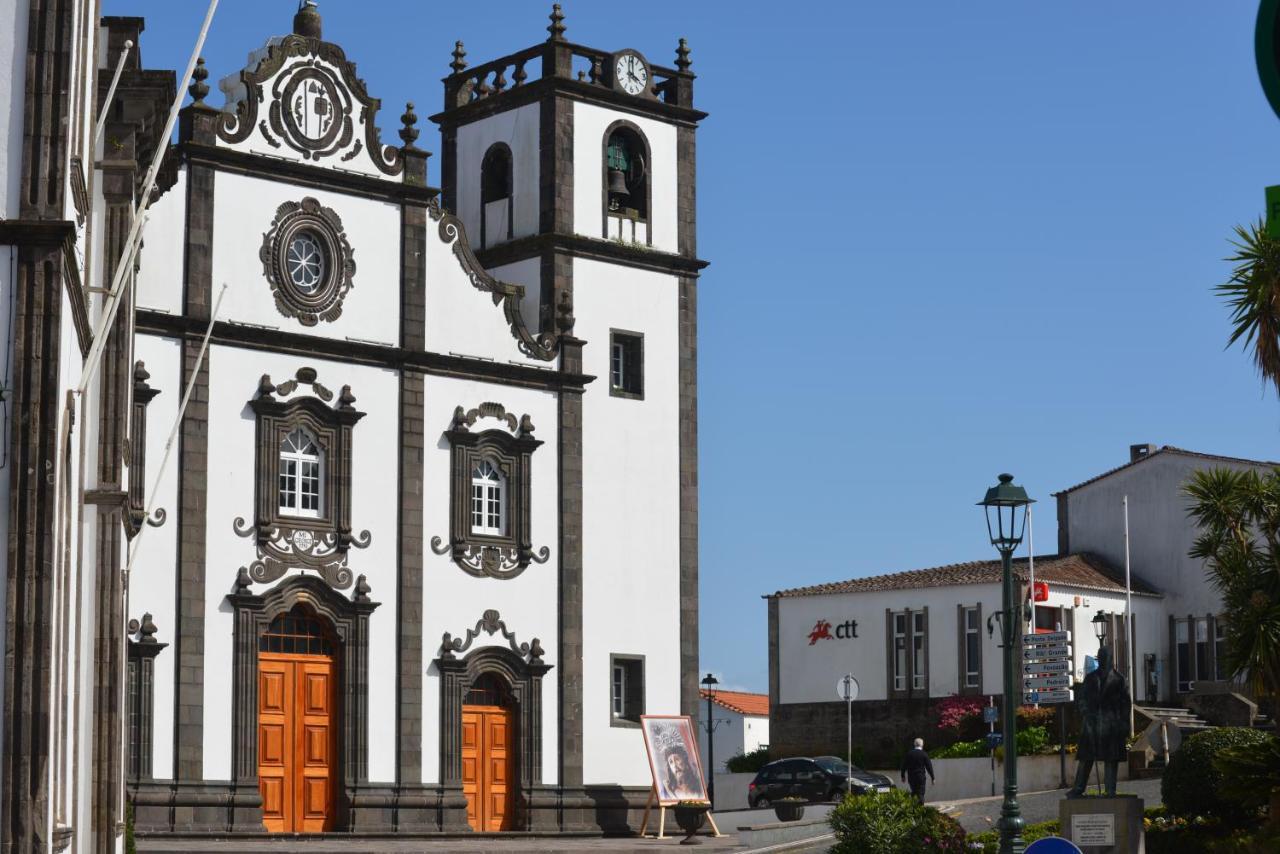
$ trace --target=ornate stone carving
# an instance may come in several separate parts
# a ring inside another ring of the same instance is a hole
[[[243,517],[237,517],[233,523],[233,529],[238,536],[255,539],[259,558],[242,569],[254,583],[270,583],[285,575],[290,568],[316,571],[333,588],[341,590],[352,585],[353,574],[347,563],[347,547],[366,548],[371,544],[371,533],[366,529],[357,536],[344,539],[336,532],[316,533],[306,528],[291,528],[280,525],[261,527],[247,524]]]
[[[533,638],[529,643],[518,643],[514,632],[508,629],[497,610],[488,608],[473,628],[467,630],[465,639],[455,638],[450,632],[445,632],[442,637],[440,658],[447,660],[454,659],[456,655],[467,651],[482,631],[492,636],[500,632],[512,651],[523,658],[527,659],[529,664],[539,665],[543,663],[542,657],[545,653],[538,638]]]
[[[356,264],[340,218],[332,209],[322,206],[314,197],[304,197],[301,202],[286,202],[280,205],[264,238],[259,254],[278,309],[283,316],[297,318],[305,326],[315,326],[320,320],[331,322],[341,316],[344,297],[352,287]],[[310,236],[311,241],[304,244],[317,254],[315,282],[305,288],[293,279],[297,264],[310,264],[311,260],[298,258],[294,240]]]

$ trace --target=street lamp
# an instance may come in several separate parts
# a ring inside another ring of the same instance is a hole
[[[1035,501],[1028,498],[1025,489],[1012,483],[1013,475],[1000,473],[997,485],[989,489],[979,505],[984,507],[990,541],[1000,553],[1002,562],[1002,609],[997,615],[1001,627],[1004,677],[1003,682],[1003,741],[1005,753],[1005,788],[999,823],[1000,839],[999,854],[1021,854],[1025,847],[1021,834],[1024,825],[1017,797],[1016,709],[1021,699],[1021,685],[1017,678],[1015,656],[1021,643],[1020,605],[1015,600],[1013,589],[1012,555],[1021,542],[1025,530],[1026,508]]]
[[[1098,610],[1091,622],[1096,636],[1099,641],[1100,647],[1105,646],[1107,638],[1109,621],[1103,610]]]
[[[713,701],[715,694],[715,686],[719,684],[719,680],[710,672],[703,679],[701,684],[706,695],[707,705],[707,710],[705,726],[708,738],[707,765],[708,798],[714,809],[714,779],[715,773],[713,739],[715,724],[713,713]]]

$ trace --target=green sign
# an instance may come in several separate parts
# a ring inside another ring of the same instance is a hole
[[[1255,34],[1255,56],[1261,85],[1267,99],[1273,110],[1280,117],[1280,35],[1277,29],[1280,24],[1280,0],[1261,0],[1257,20]]]
[[[1269,237],[1280,239],[1280,185],[1267,187],[1265,191],[1266,199],[1266,231]]]

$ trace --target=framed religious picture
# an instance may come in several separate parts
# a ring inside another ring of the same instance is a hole
[[[707,800],[707,791],[700,763],[697,741],[691,718],[687,716],[642,715],[641,724],[659,806],[670,806],[686,800]]]

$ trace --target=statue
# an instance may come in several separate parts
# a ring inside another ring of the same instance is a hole
[[[1104,763],[1106,796],[1115,796],[1118,766],[1121,761],[1127,761],[1127,743],[1131,698],[1125,677],[1112,667],[1112,653],[1108,647],[1101,647],[1098,656],[1098,667],[1086,676],[1076,699],[1081,714],[1082,724],[1077,754],[1077,767],[1074,785],[1067,793],[1067,797],[1081,797],[1085,791],[1095,761]]]

